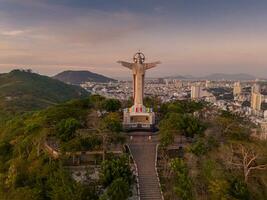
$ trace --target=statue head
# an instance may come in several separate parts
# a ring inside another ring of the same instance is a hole
[[[145,58],[144,54],[139,51],[140,52],[138,52],[134,55],[133,60],[135,63],[139,63],[140,64],[144,63],[145,59]]]

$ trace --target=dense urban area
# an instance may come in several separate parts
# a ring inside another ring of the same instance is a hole
[[[145,82],[145,95],[159,98],[163,102],[169,102],[175,100],[182,100],[191,99],[197,101],[204,101],[209,102],[213,105],[223,110],[231,112],[247,118],[256,125],[260,126],[260,130],[255,130],[255,136],[263,139],[267,139],[267,82],[259,80],[244,81],[216,80],[217,81],[202,80],[198,81],[194,80],[186,80],[166,79],[161,78],[157,79],[151,79]],[[91,93],[102,95],[108,98],[113,98],[121,100],[128,100],[132,93],[132,81],[119,81],[117,82],[102,83],[88,82],[82,83],[81,86]]]

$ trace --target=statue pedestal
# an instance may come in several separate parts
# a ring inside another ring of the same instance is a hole
[[[124,109],[123,116],[123,127],[125,131],[138,130],[144,130],[151,131],[155,130],[155,114],[152,110],[151,108],[146,108],[145,106],[141,105],[135,105],[130,108],[128,108]]]

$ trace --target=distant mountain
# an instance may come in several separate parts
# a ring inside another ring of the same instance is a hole
[[[237,74],[232,74],[218,73],[214,73],[209,75],[200,77],[196,77],[189,75],[182,76],[178,75],[179,76],[166,77],[169,78],[177,79],[186,80],[184,79],[193,80],[252,80],[256,79],[256,77],[248,74],[243,73]]]
[[[4,74],[0,74],[0,110],[3,111],[16,112],[34,110],[42,108],[62,102],[75,98],[79,98],[88,95],[87,91],[78,86],[69,85],[58,80],[45,76],[40,75],[29,71],[18,70],[14,70],[9,73]]]
[[[191,79],[186,76],[176,75],[178,76],[173,76],[167,77],[165,78],[176,79],[184,80],[187,79]]]
[[[215,73],[207,76],[202,77],[202,79],[213,80],[252,80],[256,79],[256,77],[248,74],[243,73],[237,74],[229,74],[219,73]]]
[[[90,81],[95,82],[101,82],[105,83],[110,82],[114,82],[115,80],[113,79],[99,74],[93,73],[89,71],[64,71],[54,76],[53,78],[57,79],[66,83],[77,85]]]

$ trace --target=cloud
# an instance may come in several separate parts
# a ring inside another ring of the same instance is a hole
[[[35,70],[46,73],[52,73],[64,69],[87,69],[113,76],[129,75],[128,71],[114,63],[119,59],[131,61],[132,54],[139,49],[145,53],[148,61],[161,60],[163,64],[148,73],[155,76],[160,74],[177,73],[207,73],[217,71],[222,67],[227,72],[235,68],[240,71],[244,69],[253,73],[256,68],[259,72],[264,72],[264,68],[267,64],[266,55],[267,51],[266,42],[266,26],[242,19],[238,19],[238,24],[234,23],[235,19],[229,16],[223,18],[233,22],[223,23],[223,20],[216,23],[197,18],[193,15],[188,18],[182,16],[168,15],[168,8],[161,5],[150,6],[152,14],[146,11],[138,12],[127,9],[113,9],[109,10],[92,8],[72,7],[61,4],[52,4],[39,0],[28,0],[24,1],[16,0],[0,0],[0,2],[13,3],[16,7],[8,6],[0,8],[0,72],[4,69],[10,69],[15,66],[24,67],[31,67]]]
[[[138,31],[144,29],[146,23],[141,21],[140,17],[134,15],[126,12],[122,13],[112,13],[94,12],[89,14],[72,18],[65,21],[60,21],[56,23],[49,24],[46,28],[45,33],[47,35],[53,35],[57,40],[71,43],[82,44],[99,44],[119,39],[129,34],[133,34]]]
[[[4,31],[0,32],[0,34],[1,34],[5,36],[19,36],[24,34],[28,32],[25,30],[11,30],[9,31]]]

